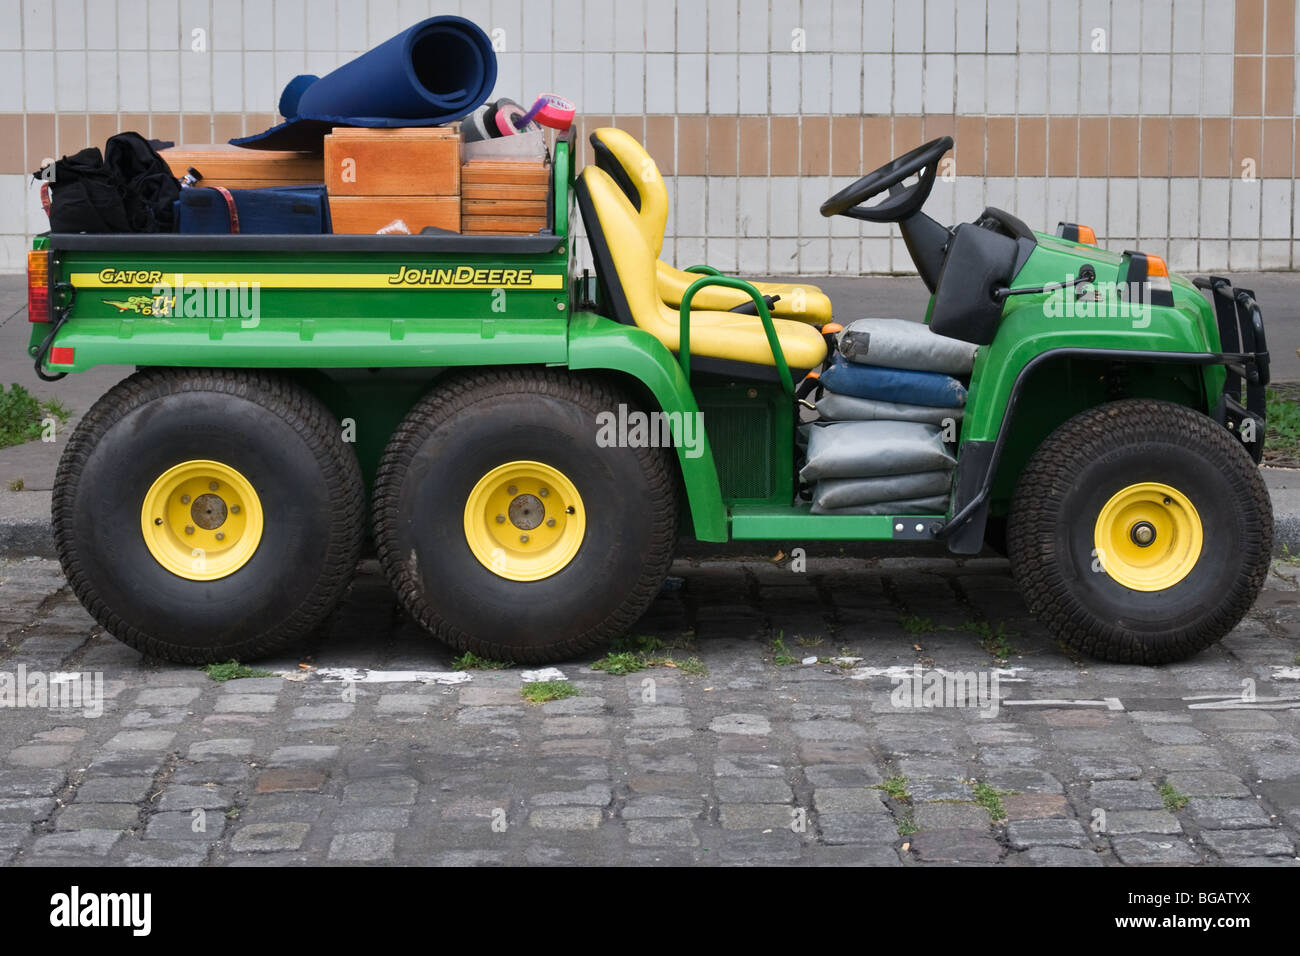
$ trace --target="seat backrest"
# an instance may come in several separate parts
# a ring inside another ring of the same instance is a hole
[[[637,213],[640,229],[656,259],[661,255],[668,212],[668,195],[665,183],[654,160],[638,141],[625,131],[612,127],[601,127],[592,132],[589,138],[595,155],[596,165],[611,177],[624,193]]]
[[[658,295],[656,283],[656,254],[646,240],[639,215],[625,193],[609,174],[596,166],[586,166],[579,177],[575,191],[599,279],[609,295],[615,318],[620,322],[635,325],[651,333],[674,352],[679,346],[678,323],[670,320],[670,315]]]

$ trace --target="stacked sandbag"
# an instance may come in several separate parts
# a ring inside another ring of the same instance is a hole
[[[838,352],[819,381],[823,391],[815,406],[821,420],[809,430],[806,462],[800,477],[812,486],[812,514],[886,515],[945,512],[947,508],[956,459],[945,438],[953,438],[952,425],[961,419],[968,391],[958,377],[970,376],[977,350],[975,345],[933,333],[926,325],[901,319],[863,319],[852,323],[838,335]]]

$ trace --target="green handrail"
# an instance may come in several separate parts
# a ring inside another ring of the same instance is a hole
[[[698,265],[694,265],[684,270],[685,272],[716,276],[723,275],[720,271],[710,266],[703,264]]]
[[[752,284],[737,278],[717,274],[704,276],[689,285],[682,296],[679,325],[679,359],[688,382],[690,378],[689,318],[691,301],[698,290],[707,286],[716,285],[734,289],[747,293],[755,302],[775,363],[781,382],[786,393],[793,396],[794,388],[792,377],[777,335],[770,311],[764,298]]]

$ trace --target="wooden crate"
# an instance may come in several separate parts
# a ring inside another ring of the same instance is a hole
[[[418,234],[426,225],[460,232],[460,202],[456,196],[331,196],[329,200],[333,233],[374,234],[397,218],[403,220],[412,234]]]
[[[546,164],[537,160],[519,161],[495,160],[474,160],[464,164],[461,170],[461,182],[465,184],[534,185],[549,186],[550,169]]]
[[[512,217],[463,216],[461,231],[467,234],[534,234],[546,227],[546,218]]]
[[[505,198],[483,199],[467,199],[462,196],[462,217],[508,217],[539,218],[545,221],[547,210],[547,201],[509,199]]]
[[[182,178],[192,166],[204,176],[197,185],[237,188],[319,184],[323,182],[323,160],[319,154],[299,152],[252,150],[225,144],[201,144],[197,145],[177,145],[160,152],[175,177]]]
[[[324,169],[325,181],[331,196],[459,196],[461,179],[459,133],[454,127],[375,129],[336,128],[324,138]]]
[[[549,185],[545,183],[541,184],[508,184],[467,182],[462,176],[461,196],[463,200],[484,200],[509,199],[527,201],[546,201],[549,193]]]

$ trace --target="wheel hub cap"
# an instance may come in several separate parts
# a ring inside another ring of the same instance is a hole
[[[496,467],[479,479],[467,497],[464,512],[464,534],[471,552],[482,565],[504,579],[516,581],[533,581],[545,579],[566,567],[576,555],[585,536],[586,512],[576,487],[561,471],[539,461],[518,460]]]
[[[1203,526],[1195,507],[1187,496],[1171,486],[1156,482],[1131,484],[1115,493],[1101,509],[1094,527],[1095,553],[1105,573],[1118,583],[1133,590],[1151,592],[1167,589],[1182,581],[1195,567],[1203,548]]]
[[[147,549],[157,562],[176,576],[195,581],[215,580],[230,575],[245,565],[256,551],[262,535],[264,517],[260,499],[250,482],[233,467],[213,460],[190,460],[167,469],[155,480],[144,497],[141,509],[141,530]]]

